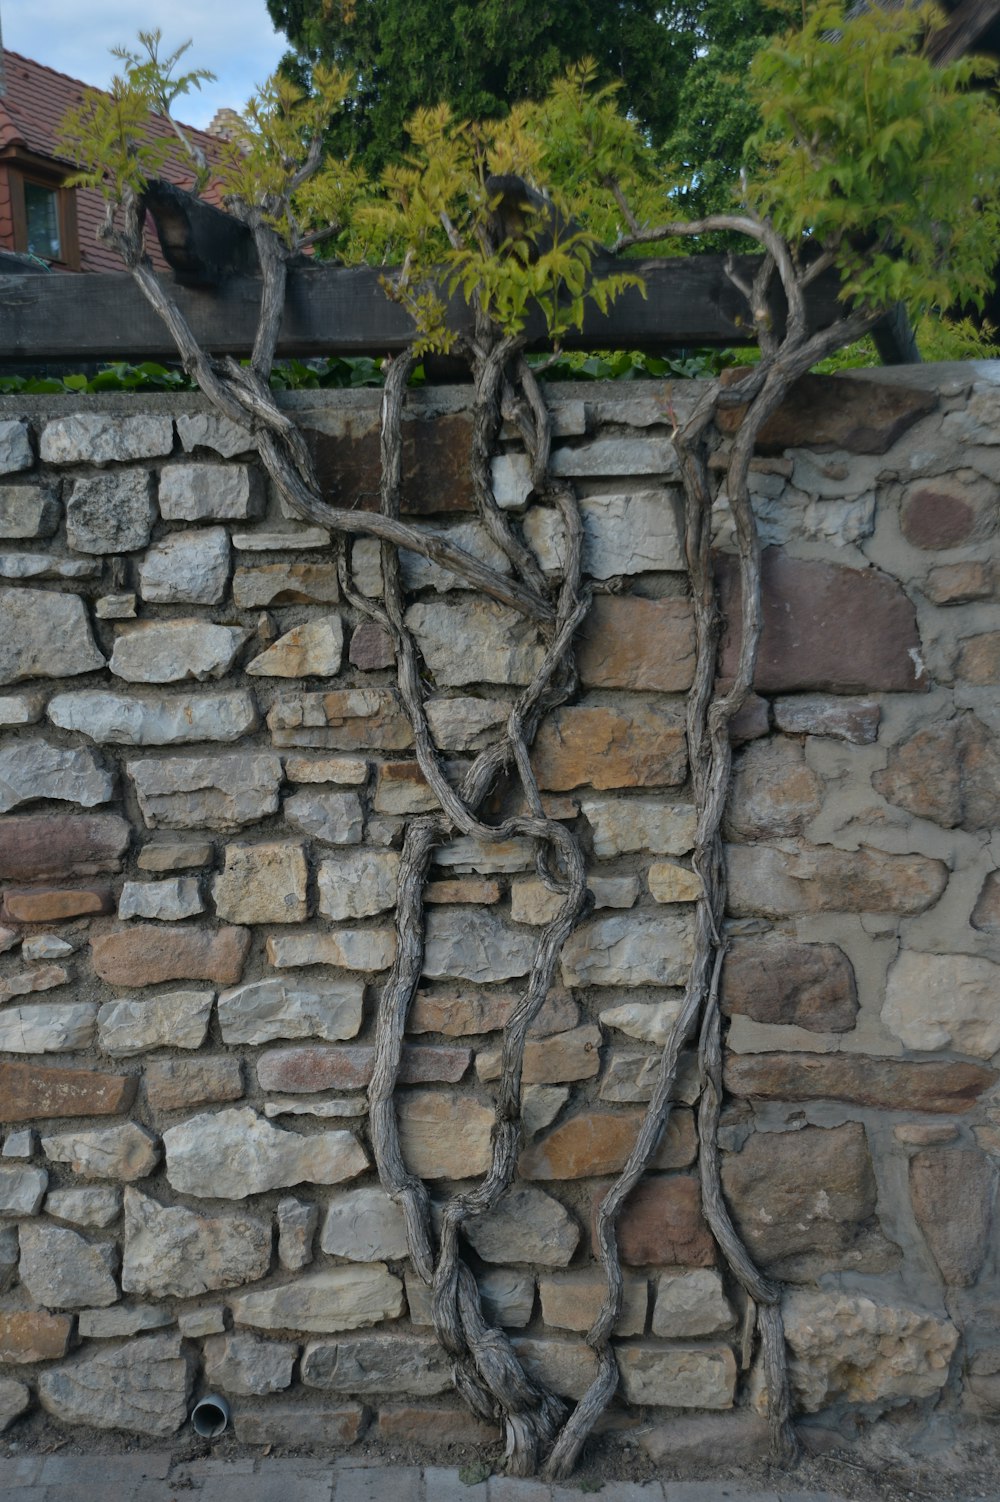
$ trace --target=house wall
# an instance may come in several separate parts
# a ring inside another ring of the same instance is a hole
[[[0,405],[0,1117],[5,1125],[0,1171],[0,1424],[37,1402],[64,1423],[170,1437],[204,1390],[230,1396],[238,1438],[260,1444],[473,1443],[492,1434],[460,1408],[430,1326],[428,1295],[407,1265],[401,1217],[379,1188],[365,1133],[377,987],[392,959],[394,886],[405,819],[430,807],[395,694],[390,643],[342,597],[327,534],[286,517],[258,469],[249,439],[192,398],[6,398]],[[968,365],[805,382],[765,435],[753,478],[763,537],[765,621],[756,694],[741,716],[728,828],[730,889],[723,1181],[736,1223],[763,1269],[782,1279],[797,1410],[825,1426],[911,1404],[917,1413],[995,1414],[1000,1406],[1000,1299],[992,1221],[1000,1131],[1000,878],[998,874],[1000,369]],[[577,830],[587,849],[596,909],[571,940],[525,1056],[526,1139],[518,1184],[501,1208],[469,1229],[484,1297],[530,1370],[573,1398],[594,1370],[583,1333],[602,1296],[590,1243],[593,1209],[628,1152],[685,973],[696,894],[683,714],[694,661],[670,425],[696,385],[554,387],[555,467],[580,494],[595,601],[579,649],[580,693],[545,723],[533,756],[549,810]],[[399,1116],[405,1157],[439,1195],[486,1168],[500,1035],[551,903],[523,842],[486,848],[461,837],[440,848],[429,887],[425,978],[411,1014]],[[667,1136],[621,1222],[626,1284],[615,1421],[662,1455],[679,1409],[707,1410],[723,1435],[761,1436],[759,1379],[742,1354],[742,1306],[699,1213],[694,1059],[685,1060]],[[519,618],[408,557],[409,621],[424,654],[435,737],[456,764],[478,749],[538,660],[538,639]],[[469,510],[467,391],[417,392],[408,419],[407,498],[415,519],[491,556]],[[377,487],[377,393],[305,393],[286,398],[341,504],[372,505]],[[556,514],[538,506],[524,527],[545,568],[559,559]],[[527,491],[513,451],[495,462],[497,493],[516,513]],[[719,496],[720,584],[731,628],[739,613]],[[362,541],[351,549],[361,591],[378,591],[378,548]]]

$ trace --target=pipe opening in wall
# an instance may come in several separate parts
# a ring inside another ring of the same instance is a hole
[[[212,1439],[221,1436],[229,1426],[231,1415],[230,1406],[224,1397],[216,1394],[208,1394],[192,1408],[191,1419],[193,1428],[199,1436]]]

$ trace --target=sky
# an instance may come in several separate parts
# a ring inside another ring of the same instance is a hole
[[[177,102],[175,112],[180,120],[199,127],[206,125],[220,106],[241,108],[257,84],[273,71],[287,46],[287,39],[273,29],[264,0],[227,0],[211,5],[202,0],[121,0],[0,0],[3,46],[100,88],[106,85],[119,63],[109,55],[111,46],[135,44],[137,28],[162,30],[164,47],[168,53],[190,37],[194,44],[183,60],[187,67],[205,67],[218,74],[218,82],[205,85]]]

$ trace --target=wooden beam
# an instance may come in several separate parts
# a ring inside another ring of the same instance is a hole
[[[64,365],[97,360],[159,360],[176,358],[165,329],[127,273],[0,277],[0,362],[32,360]],[[643,275],[647,297],[632,290],[619,299],[606,316],[589,307],[582,333],[571,333],[563,342],[566,349],[633,349],[656,353],[682,347],[739,345],[753,342],[742,297],[725,274],[722,255],[623,261],[623,268]],[[398,352],[414,337],[409,316],[383,293],[378,268],[325,265],[290,270],[278,356],[382,355]],[[259,302],[260,280],[241,276],[208,291],[179,285],[171,280],[175,298],[203,346],[215,355],[246,355],[252,346]],[[836,279],[828,275],[809,288],[809,319],[813,328],[825,327],[840,314]],[[472,317],[465,302],[455,297],[449,315],[454,327],[471,331]],[[533,332],[537,347],[547,347],[540,321]],[[780,326],[785,310],[776,297],[775,320]],[[751,266],[755,258],[738,258]]]
[[[985,33],[1000,15],[1000,0],[963,0],[952,12],[943,26],[929,35],[926,45],[927,54],[937,66],[943,66],[973,51]]]

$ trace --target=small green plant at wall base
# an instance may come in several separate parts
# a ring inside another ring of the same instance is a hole
[[[460,1468],[458,1473],[460,1482],[467,1486],[479,1485],[488,1481],[492,1473],[491,1467],[483,1462],[472,1462]]]

